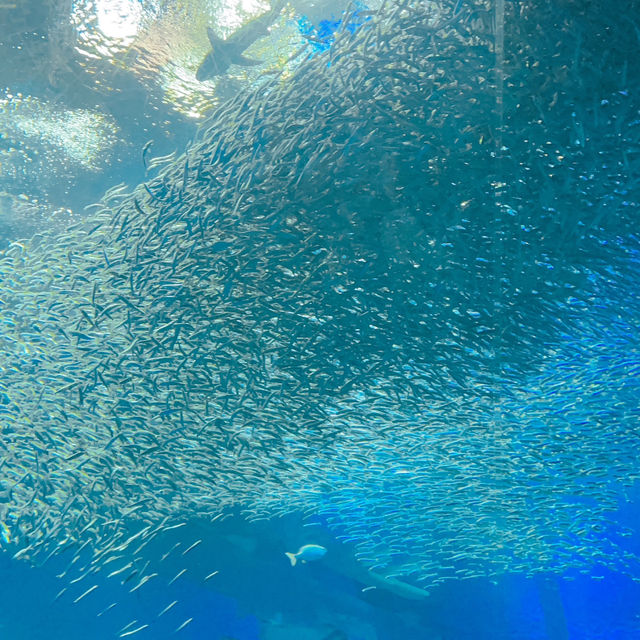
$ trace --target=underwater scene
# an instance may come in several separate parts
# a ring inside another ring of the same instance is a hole
[[[640,1],[634,0],[71,0],[0,0],[0,640],[640,640]]]

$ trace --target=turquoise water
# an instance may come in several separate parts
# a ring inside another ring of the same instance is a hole
[[[495,2],[294,3],[271,6],[190,2],[50,3],[0,4],[3,94],[0,98],[0,368],[0,531],[3,609],[0,630],[6,638],[186,638],[291,640],[633,638],[640,637],[638,406],[640,361],[637,234],[640,106],[638,102],[638,4],[629,0],[614,15],[604,3]]]

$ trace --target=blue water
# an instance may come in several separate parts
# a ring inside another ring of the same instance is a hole
[[[2,555],[0,595],[3,603],[2,636],[13,639],[112,638],[133,619],[155,623],[147,637],[171,638],[176,627],[191,616],[193,620],[178,636],[196,640],[329,637],[332,629],[342,629],[349,640],[493,639],[521,638],[529,640],[634,639],[637,635],[640,612],[640,583],[606,570],[592,572],[598,579],[577,572],[560,577],[540,575],[530,579],[511,574],[492,582],[481,579],[447,583],[437,588],[428,600],[416,603],[383,591],[362,592],[363,584],[341,573],[341,559],[352,553],[348,546],[331,539],[329,532],[315,527],[312,534],[293,516],[265,523],[249,524],[239,519],[225,520],[224,533],[211,531],[211,526],[196,522],[181,530],[180,539],[203,538],[203,552],[186,560],[180,557],[153,566],[161,575],[134,594],[128,593],[132,583],[97,578],[98,589],[76,605],[71,602],[91,584],[85,580],[54,602],[55,595],[66,583],[55,576],[68,564],[63,558],[52,559],[45,567],[31,568]],[[310,540],[321,541],[328,547],[327,562],[291,567],[282,550]],[[640,495],[635,495],[619,514],[627,525],[636,526],[640,513]],[[207,567],[216,567],[219,572],[206,587],[191,577]],[[169,588],[165,582],[182,566],[188,572]],[[629,550],[640,551],[640,540],[637,534],[627,542]],[[175,599],[179,603],[160,619],[155,616]],[[97,617],[113,601],[117,606]],[[164,551],[167,541],[158,541]],[[147,555],[154,558],[154,548]]]
[[[415,531],[415,519],[429,524],[425,475],[411,456],[410,437],[421,443],[415,431],[389,437],[389,450],[378,450],[367,462],[383,465],[390,458],[398,473],[387,478],[363,473],[361,484],[327,468],[324,488],[296,486],[279,501],[294,505],[287,514],[249,522],[240,511],[212,524],[185,513],[176,514],[185,527],[160,534],[138,556],[135,576],[129,569],[109,578],[128,558],[75,581],[92,561],[88,550],[72,562],[74,551],[62,551],[40,566],[12,557],[16,550],[8,544],[0,556],[0,640],[100,640],[104,638],[222,640],[628,640],[640,639],[640,576],[609,565],[606,545],[630,558],[640,557],[640,470],[622,487],[616,482],[628,461],[606,456],[614,444],[596,437],[603,424],[633,451],[633,435],[638,413],[637,307],[638,237],[611,223],[605,232],[593,223],[599,252],[583,289],[576,293],[568,275],[563,282],[552,259],[539,259],[539,288],[567,288],[556,311],[529,323],[540,330],[544,364],[506,390],[488,389],[503,401],[497,409],[508,425],[521,424],[520,436],[508,442],[512,452],[524,458],[537,448],[529,439],[552,427],[557,438],[585,436],[575,443],[576,458],[548,447],[545,461],[561,464],[574,484],[568,489],[557,480],[558,510],[568,515],[585,503],[597,508],[597,498],[570,493],[581,484],[570,473],[586,461],[584,451],[595,451],[611,464],[598,485],[617,505],[608,516],[620,526],[600,527],[597,548],[606,550],[601,560],[583,569],[581,554],[557,562],[563,570],[532,575],[506,570],[498,576],[450,580],[432,587],[419,581],[419,571],[406,582],[429,593],[419,601],[398,590],[373,587],[357,557],[375,565],[375,553],[382,548],[397,565],[408,566],[421,552],[421,538],[384,540],[380,521],[395,531]],[[12,117],[0,122],[0,149],[6,169],[0,176],[1,206],[22,213],[28,194],[33,218],[13,220],[1,229],[3,246],[46,228],[38,208],[44,202],[82,214],[82,209],[119,181],[134,186],[154,179],[159,169],[144,170],[140,149],[152,140],[147,160],[189,147],[203,113],[240,91],[255,78],[234,72],[211,88],[178,83],[190,74],[169,65],[160,42],[172,31],[189,33],[192,19],[176,19],[150,44],[153,74],[143,63],[134,77],[110,75],[110,63],[87,74],[114,84],[115,90],[102,93],[103,105],[87,102],[82,83],[57,92],[49,73],[30,61],[33,77],[22,79],[5,69],[10,106],[2,109]],[[119,125],[112,146],[104,142],[96,167],[74,157],[67,140],[35,135],[19,117],[34,114],[16,92],[50,103],[98,110]],[[370,28],[369,6],[354,2],[347,22],[338,3],[298,3],[279,27],[309,38],[312,56],[328,56],[338,33]],[[637,177],[637,120],[631,119],[638,97],[623,88],[615,96],[624,106],[606,123],[613,131],[624,115],[627,136],[636,135],[634,145],[622,148],[618,167]],[[505,216],[522,216],[517,245],[524,255],[537,220],[529,211],[540,206],[541,218],[553,220],[552,196],[542,191],[517,211],[504,206]],[[400,272],[411,261],[414,239],[401,225],[374,229],[399,251],[388,262]],[[557,157],[567,150],[581,158],[592,152],[582,125],[583,107],[576,107],[573,126],[553,152]],[[20,33],[39,33],[46,21],[35,5],[19,19],[2,5],[0,17]],[[467,352],[468,377],[451,375],[442,393],[466,397],[466,385],[483,379],[474,368],[479,356],[472,343]],[[637,209],[636,183],[604,186],[600,206],[616,198],[622,208]],[[292,567],[284,554],[310,543],[324,545],[328,554],[318,561]],[[451,263],[452,279],[436,279],[432,299],[461,294],[452,278],[466,271]],[[470,305],[455,325],[463,335],[473,334],[485,312]],[[398,169],[392,157],[371,179],[392,191]],[[524,332],[506,337],[502,348],[535,344],[538,337]],[[356,263],[349,274],[375,285],[377,278],[370,264]],[[600,167],[602,174],[577,176],[575,190],[607,179],[609,167]],[[473,418],[482,426],[492,425],[492,411],[478,401]],[[431,142],[405,153],[416,165],[429,159]],[[406,380],[420,382],[424,362],[405,363]],[[135,55],[112,55],[118,63],[133,66],[147,54],[143,46]],[[344,154],[366,141],[366,130],[345,138]],[[493,139],[495,131],[468,132],[471,147]],[[193,18],[204,41],[203,3],[192,3]],[[453,441],[461,435],[453,410],[445,414]],[[571,60],[549,70],[549,79],[571,73]],[[363,424],[376,424],[361,394]],[[357,477],[368,465],[355,458],[348,468]],[[149,17],[162,15],[155,3],[140,3]],[[7,385],[0,403],[8,413],[13,390]],[[188,44],[191,68],[204,50]],[[557,242],[568,241],[575,229],[559,228]],[[571,257],[580,266],[589,261],[581,254],[565,257],[571,274]],[[418,296],[401,302],[412,310],[425,302]],[[339,288],[348,278],[341,272],[327,286]],[[406,491],[407,478],[421,481],[413,495]],[[220,162],[231,161],[234,152],[220,147]],[[397,420],[420,420],[399,407]],[[266,132],[254,147],[256,153],[271,141]],[[305,513],[297,511],[308,489],[310,494]],[[489,276],[476,289],[497,286]],[[233,285],[230,278],[222,296],[227,302]],[[6,35],[4,46],[13,51],[17,45]],[[221,241],[215,251],[227,251],[232,244]],[[454,245],[441,237],[443,254]],[[151,576],[147,583],[135,589],[142,575]],[[453,14],[464,11],[465,3],[457,2]],[[585,475],[583,487],[594,487],[590,476]],[[359,356],[346,350],[344,362]],[[52,28],[47,43],[56,47]],[[441,94],[435,85],[428,99]],[[511,376],[509,361],[501,372]],[[87,95],[99,103],[100,92]],[[536,148],[533,158],[547,156]],[[163,558],[178,542],[182,546]],[[75,67],[76,78],[87,78]]]

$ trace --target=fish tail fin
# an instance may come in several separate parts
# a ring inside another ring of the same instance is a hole
[[[291,566],[295,566],[297,562],[297,558],[295,554],[294,553],[286,552],[285,551],[285,555],[289,558],[291,565]]]

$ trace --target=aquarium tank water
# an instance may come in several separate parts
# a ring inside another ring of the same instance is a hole
[[[640,1],[585,0],[2,0],[0,9],[0,640],[639,640],[640,628]]]

